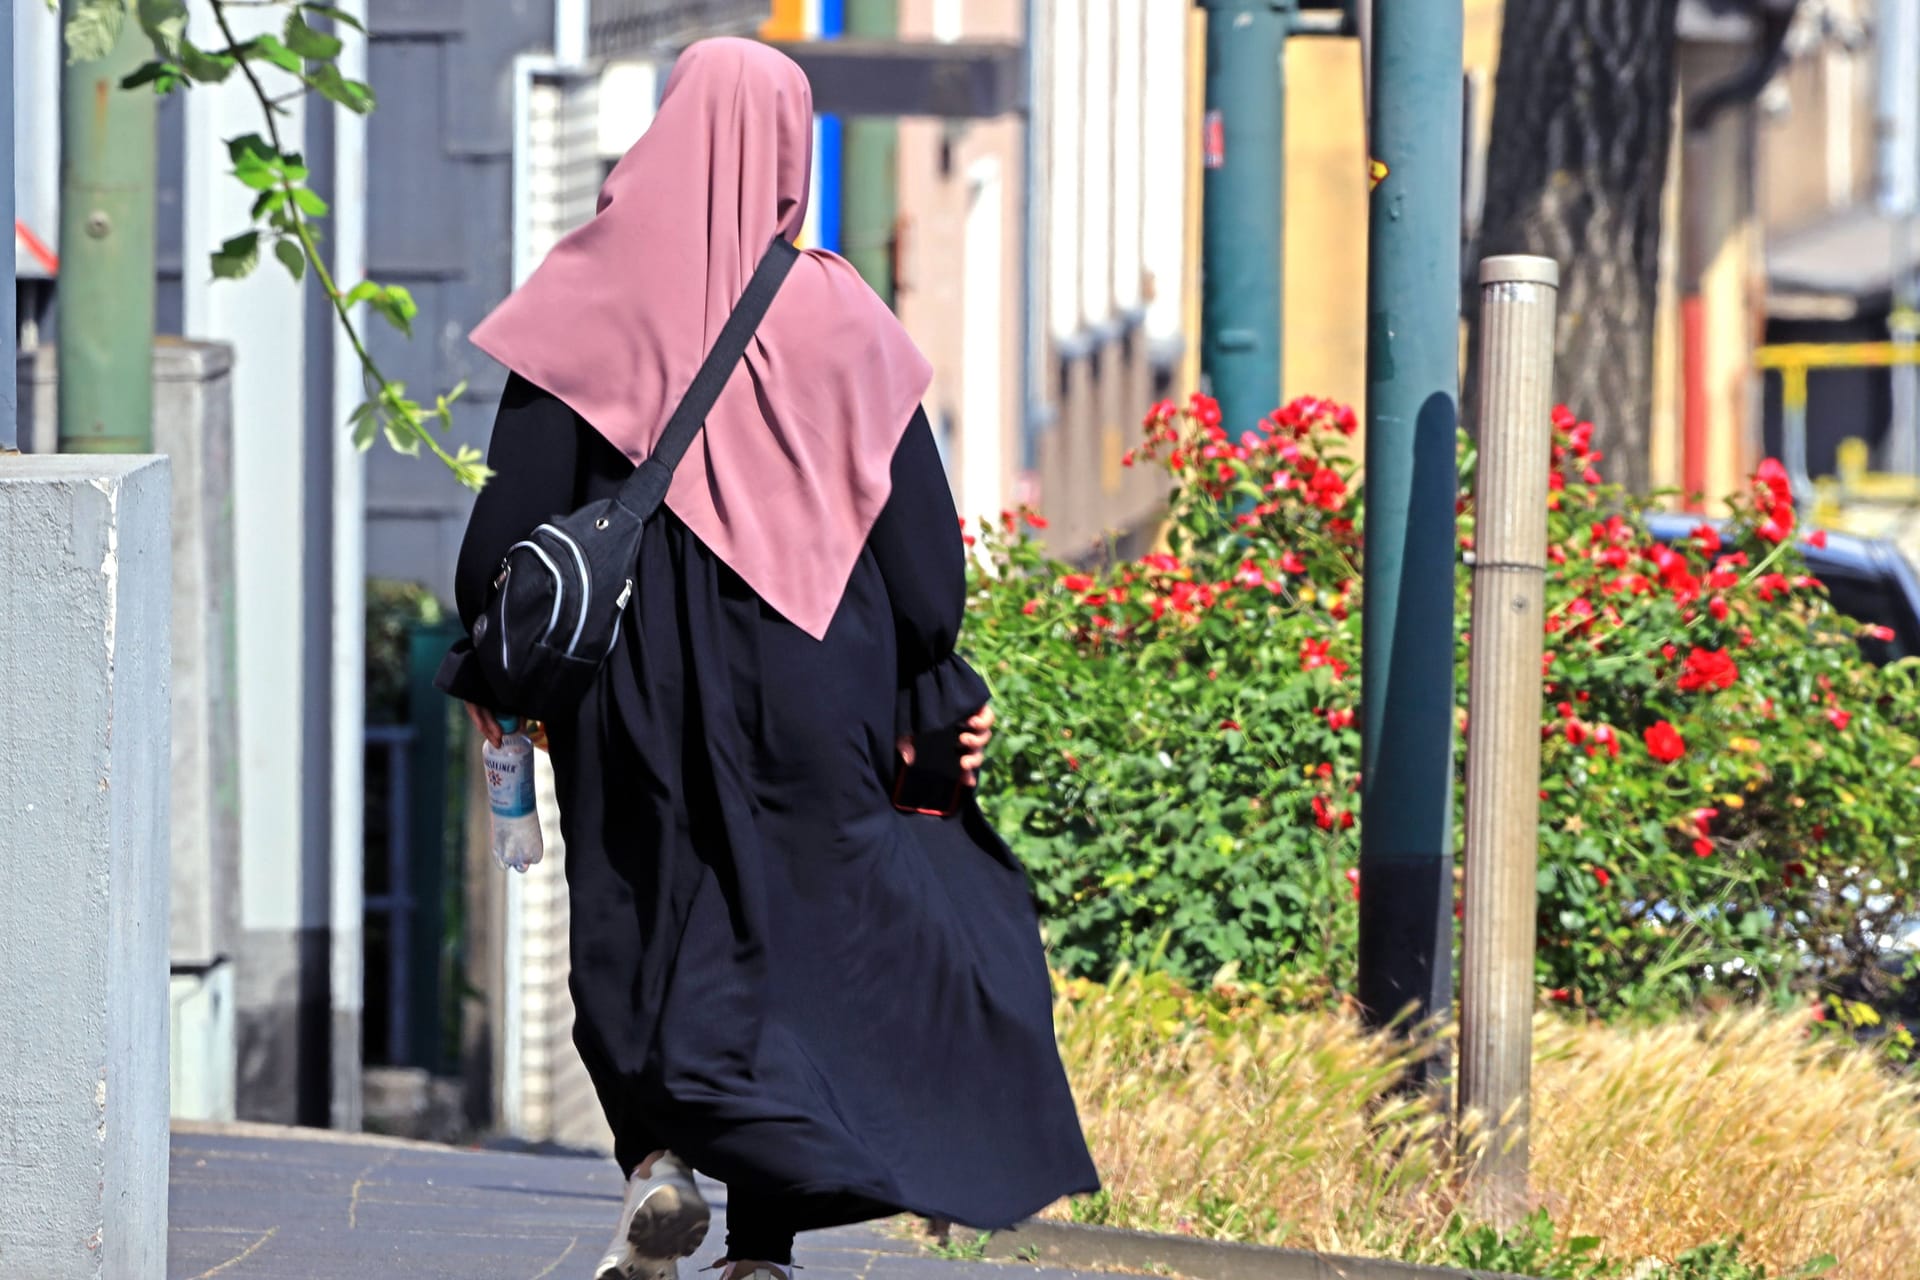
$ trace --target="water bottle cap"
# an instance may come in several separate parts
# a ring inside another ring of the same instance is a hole
[[[497,716],[497,722],[503,733],[512,734],[518,731],[520,724],[519,717],[510,715]]]

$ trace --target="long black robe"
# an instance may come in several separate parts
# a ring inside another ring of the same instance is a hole
[[[1009,1226],[1058,1198],[1098,1187],[1053,1037],[1049,980],[1025,875],[970,799],[953,819],[905,816],[890,804],[897,734],[953,727],[987,702],[985,683],[953,652],[964,609],[964,555],[953,503],[926,417],[916,412],[892,463],[893,489],[824,639],[816,641],[775,613],[666,509],[645,532],[635,595],[618,646],[577,717],[547,725],[567,852],[575,1037],[614,1131],[622,1169],[665,1147],[804,1230],[906,1210],[990,1229]],[[496,474],[478,500],[460,555],[456,590],[462,621],[471,626],[506,548],[543,519],[612,493],[631,465],[561,401],[515,376],[504,394],[488,458]],[[447,687],[484,705],[486,692],[465,672]]]

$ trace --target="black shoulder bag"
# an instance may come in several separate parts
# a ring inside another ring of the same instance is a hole
[[[652,451],[614,495],[542,524],[508,550],[494,578],[485,607],[470,629],[471,649],[458,645],[441,670],[441,688],[455,684],[453,666],[475,661],[500,705],[491,709],[541,719],[568,712],[582,701],[617,641],[622,618],[633,591],[642,533],[666,496],[674,470],[701,427],[799,253],[790,243],[774,240]]]

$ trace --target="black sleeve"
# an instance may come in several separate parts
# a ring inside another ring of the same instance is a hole
[[[868,539],[890,596],[899,650],[899,732],[930,732],[958,725],[987,702],[989,694],[986,684],[955,652],[966,604],[966,560],[959,519],[933,434],[923,410],[917,410],[892,460],[892,492]]]
[[[492,578],[510,547],[551,516],[574,509],[584,435],[591,435],[591,427],[560,400],[515,374],[510,373],[497,414],[486,460],[494,473],[476,499],[458,556],[455,574],[456,609],[464,630],[469,631],[484,607]],[[453,697],[484,706],[498,705],[471,651],[471,641],[465,638],[455,643],[436,675],[436,687]]]
[[[455,577],[456,606],[463,626],[469,628],[484,606],[491,578],[510,547],[544,521],[573,508],[580,447],[579,432],[591,429],[564,403],[516,374],[510,374],[497,413],[486,461],[494,473],[477,498],[460,548]]]

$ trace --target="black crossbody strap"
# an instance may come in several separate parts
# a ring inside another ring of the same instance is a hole
[[[783,238],[773,240],[688,389],[674,411],[653,450],[621,488],[618,501],[638,514],[648,517],[664,497],[673,472],[699,431],[800,252]]]

